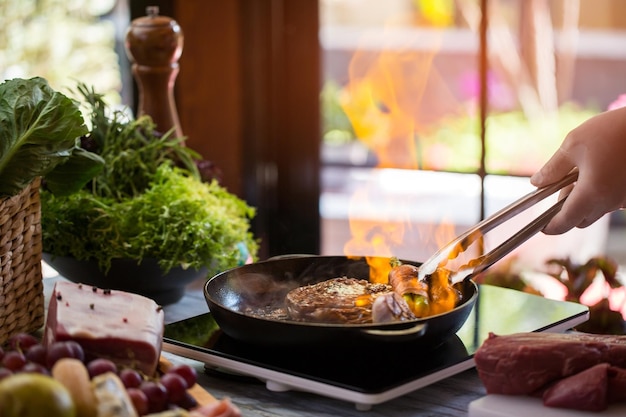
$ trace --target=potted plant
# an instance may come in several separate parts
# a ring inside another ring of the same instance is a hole
[[[592,285],[600,272],[604,283],[612,290],[624,286],[617,278],[618,265],[615,261],[607,257],[598,256],[590,258],[587,262],[580,264],[572,261],[568,258],[562,259],[551,259],[547,261],[548,265],[557,266],[557,271],[549,274],[566,286],[567,291],[565,300],[581,303],[584,294]],[[578,331],[601,334],[626,334],[626,327],[621,312],[611,309],[608,294],[605,293],[595,304],[589,306],[589,320],[576,327]]]
[[[255,210],[220,186],[217,180],[201,173],[198,167],[206,165],[197,153],[183,144],[183,138],[173,138],[170,132],[160,135],[149,115],[133,119],[121,110],[111,111],[105,104],[101,95],[79,83],[78,89],[88,110],[91,130],[81,137],[81,146],[104,159],[104,167],[86,186],[71,195],[61,196],[42,190],[42,223],[44,258],[63,275],[72,280],[104,287],[133,291],[153,298],[161,304],[169,304],[181,298],[188,282],[242,264],[247,257],[256,258],[257,243],[249,229]]]
[[[546,278],[558,281],[565,287],[565,300],[585,304],[585,295],[597,280],[602,280],[601,284],[608,288],[589,308],[589,320],[577,326],[575,330],[588,333],[601,334],[626,334],[626,324],[621,312],[611,307],[609,296],[611,290],[624,287],[617,277],[618,264],[610,257],[596,256],[583,263],[577,263],[568,258],[559,258],[549,259],[545,262],[550,268]],[[512,272],[512,268],[505,262],[503,267],[492,269],[481,274],[476,278],[478,283],[505,287],[538,295],[542,295],[541,291],[530,284],[519,274]]]

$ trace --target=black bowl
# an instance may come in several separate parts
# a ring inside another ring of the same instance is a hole
[[[113,259],[110,270],[106,274],[101,270],[95,260],[78,260],[72,257],[58,256],[43,252],[43,260],[53,268],[63,277],[73,282],[95,286],[105,289],[115,289],[139,294],[150,298],[161,305],[173,304],[181,299],[185,293],[186,286],[198,279],[206,277],[207,269],[197,270],[192,268],[184,269],[180,267],[173,268],[165,275],[155,259],[144,259],[139,265],[136,260],[126,259]]]

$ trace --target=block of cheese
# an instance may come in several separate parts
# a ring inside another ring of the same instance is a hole
[[[164,314],[160,306],[150,298],[123,291],[102,289],[87,285],[58,280],[55,284],[49,303],[44,333],[45,344],[49,346],[56,341],[74,340],[84,348],[86,361],[96,358],[107,358],[122,366],[130,366],[150,376],[155,375],[161,351],[164,326]]]

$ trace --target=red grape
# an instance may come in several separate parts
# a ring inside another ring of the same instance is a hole
[[[26,333],[19,333],[12,336],[8,340],[8,346],[13,350],[20,350],[24,352],[29,348],[34,345],[39,344],[39,340],[34,336],[30,334]]]
[[[186,380],[180,375],[176,373],[165,373],[160,379],[160,383],[167,389],[168,393],[168,397],[170,402],[175,403],[183,399],[187,389],[188,388]]]
[[[47,351],[46,347],[40,344],[31,346],[26,352],[25,355],[28,361],[29,361],[46,366],[47,361]]]
[[[188,365],[179,365],[173,367],[169,369],[167,373],[174,373],[179,375],[183,377],[187,383],[187,387],[190,388],[196,383],[197,379],[197,373],[196,369]]]
[[[65,342],[56,342],[48,346],[46,353],[46,368],[51,369],[57,361],[62,358],[74,358],[74,353],[71,347]]]
[[[77,359],[78,359],[83,362],[85,361],[85,356],[84,351],[81,345],[77,342],[72,340],[67,340],[69,341],[63,342],[67,345],[68,349],[71,353],[71,357]]]
[[[145,381],[140,385],[139,389],[144,392],[144,393],[148,399],[149,407],[149,412],[152,413],[159,412],[165,410],[168,404],[168,393],[166,389],[163,385],[158,382],[154,381]]]
[[[44,365],[32,362],[28,362],[21,368],[20,372],[25,373],[38,373],[46,375],[50,375],[50,372]]]
[[[149,401],[146,395],[141,389],[137,388],[128,388],[127,392],[131,400],[138,415],[142,416],[149,413]]]
[[[27,362],[27,361],[23,353],[19,351],[10,351],[6,352],[2,360],[2,365],[10,370],[14,372],[20,370]]]
[[[129,368],[123,368],[119,373],[119,377],[122,382],[126,388],[135,388],[140,386],[143,381],[141,374],[136,370]]]
[[[1,345],[0,347],[0,362],[1,362],[4,356],[5,352],[3,348],[2,347]]]
[[[185,391],[183,398],[176,402],[176,405],[186,410],[190,410],[198,406],[198,403],[194,397],[187,391]]]
[[[95,376],[109,372],[117,373],[117,367],[115,363],[108,359],[103,358],[99,358],[91,361],[87,364],[87,369],[91,378],[94,378]]]

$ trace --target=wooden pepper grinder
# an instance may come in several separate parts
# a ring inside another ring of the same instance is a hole
[[[150,5],[146,10],[147,16],[134,19],[126,34],[125,45],[127,54],[132,63],[132,70],[137,83],[139,96],[137,116],[149,115],[156,125],[156,130],[165,134],[173,128],[175,137],[183,137],[174,98],[174,84],[179,71],[178,61],[182,53],[183,45],[183,33],[177,22],[167,16],[159,16],[159,7]]]

